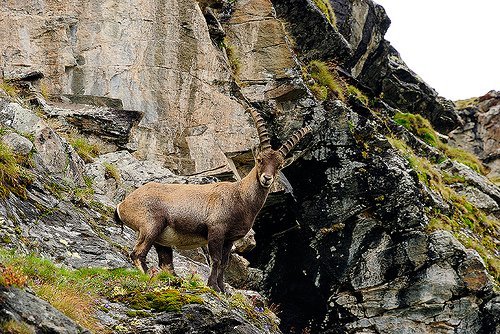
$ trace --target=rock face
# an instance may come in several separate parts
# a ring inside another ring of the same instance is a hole
[[[50,304],[31,294],[16,288],[9,288],[7,289],[2,287],[0,290],[0,321],[4,322],[11,321],[15,322],[19,324],[24,324],[26,331],[30,333],[34,332],[49,333],[90,334],[90,332],[81,327],[54,308]]]
[[[459,114],[465,124],[453,131],[449,134],[452,144],[456,146],[464,149],[477,155],[490,170],[488,176],[492,179],[500,179],[500,92],[492,91],[485,95],[476,99],[471,103],[463,107],[459,110]]]
[[[122,2],[115,0],[76,2],[36,0],[1,4],[0,20],[11,28],[0,30],[2,74],[7,83],[0,91],[1,141],[18,154],[34,159],[28,169],[36,174],[26,188],[26,198],[12,194],[0,200],[0,240],[3,247],[35,252],[73,268],[98,266],[112,268],[131,266],[126,254],[135,241],[132,231],[122,231],[111,219],[113,206],[131,191],[145,182],[192,183],[215,182],[215,176],[237,181],[253,163],[250,149],[257,141],[254,126],[245,108],[257,108],[268,124],[272,146],[276,148],[295,130],[308,123],[314,133],[291,153],[295,162],[284,171],[283,186],[272,194],[256,222],[256,247],[241,245],[237,251],[251,250],[246,259],[234,255],[231,265],[233,283],[258,287],[281,311],[281,330],[286,333],[492,333],[498,330],[498,294],[478,252],[464,247],[455,237],[472,232],[467,226],[453,232],[428,229],[434,213],[474,210],[471,205],[454,207],[430,187],[433,173],[423,174],[406,154],[395,149],[394,136],[422,152],[428,152],[436,170],[460,180],[452,188],[492,219],[490,244],[499,245],[497,227],[500,202],[499,188],[467,167],[447,158],[391,120],[397,109],[425,115],[440,132],[452,131],[460,121],[454,108],[406,66],[384,37],[390,21],[381,7],[370,0],[329,1],[336,18],[327,17],[313,0],[256,0],[224,1],[163,0]],[[206,306],[185,306],[182,310],[132,322],[131,332],[217,333],[280,333],[276,328],[258,328],[244,315],[226,310],[215,299]],[[459,112],[469,127],[453,132],[450,139],[458,146],[466,144],[487,162],[496,157],[498,93],[491,93],[474,107]],[[367,96],[368,104],[349,93],[346,99],[317,100],[302,76],[311,60],[320,60]],[[99,138],[111,146],[87,165],[58,133],[69,129]],[[115,303],[114,318],[101,313],[100,320],[109,327],[129,321],[124,305]],[[208,267],[175,253],[175,264],[182,274],[194,267],[204,276]],[[30,92],[26,96],[8,97],[9,83],[21,83]],[[60,101],[72,100],[74,104],[44,103],[40,96],[48,92]],[[39,112],[35,113],[26,101],[35,101]],[[203,263],[203,256],[198,253],[190,255]]]

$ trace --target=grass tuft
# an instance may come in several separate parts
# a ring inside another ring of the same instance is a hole
[[[304,74],[305,80],[308,84],[313,94],[320,100],[326,100],[332,94],[334,98],[337,98],[345,102],[346,100],[346,92],[347,88],[346,85],[335,70],[331,70],[327,64],[321,61],[314,60],[309,63]]]
[[[101,150],[99,146],[91,143],[85,138],[77,136],[75,136],[69,139],[70,145],[74,148],[78,155],[87,163],[91,163],[97,155],[99,155]]]
[[[29,163],[26,158],[14,154],[10,147],[0,140],[0,198],[6,198],[11,192],[24,199],[27,195],[26,190],[27,185],[31,184],[33,176],[27,169],[22,166],[23,163]]]
[[[2,90],[9,96],[13,98],[17,98],[19,96],[20,90],[14,85],[5,80],[0,80],[0,90]]]
[[[0,323],[0,332],[6,334],[35,334],[35,332],[33,328],[27,324],[23,322],[21,322],[14,320],[10,320],[5,322]]]
[[[398,112],[394,117],[395,122],[401,125],[424,141],[429,145],[437,148],[451,159],[466,165],[477,172],[486,175],[486,169],[480,160],[474,155],[459,148],[453,147],[441,141],[437,133],[433,128],[429,121],[420,115],[416,114]]]
[[[324,15],[329,22],[333,27],[336,27],[336,18],[334,10],[329,1],[330,0],[313,0],[314,3],[320,10]]]
[[[467,247],[475,249],[481,256],[486,264],[487,268],[494,278],[500,282],[500,261],[498,261],[498,252],[495,240],[500,240],[500,221],[493,219],[487,217],[484,212],[468,201],[465,196],[460,195],[455,192],[451,186],[455,183],[465,183],[465,178],[455,175],[441,174],[437,168],[427,159],[416,155],[412,149],[402,140],[395,138],[389,137],[388,140],[394,148],[398,149],[407,160],[412,169],[417,173],[419,181],[426,185],[431,190],[436,193],[449,205],[450,209],[446,213],[435,209],[428,212],[430,222],[427,227],[427,231],[446,230],[453,232],[462,243]]]
[[[104,162],[103,165],[105,169],[105,178],[107,179],[111,178],[115,179],[116,182],[120,182],[121,178],[120,172],[116,166],[107,162]]]

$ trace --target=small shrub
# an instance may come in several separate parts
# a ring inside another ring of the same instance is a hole
[[[23,274],[20,270],[10,265],[4,267],[0,263],[0,286],[10,287],[11,286],[20,287],[24,287],[27,282],[27,276]]]

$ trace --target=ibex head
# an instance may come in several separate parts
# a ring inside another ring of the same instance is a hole
[[[277,150],[272,149],[270,142],[270,137],[265,125],[265,121],[255,109],[249,107],[249,110],[254,120],[259,137],[260,143],[255,159],[256,163],[257,177],[262,187],[268,188],[272,185],[279,170],[285,167],[286,157],[291,150],[311,129],[309,126],[303,128],[297,131]]]

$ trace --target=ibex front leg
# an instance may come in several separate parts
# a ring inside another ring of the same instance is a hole
[[[222,251],[222,255],[221,270],[219,271],[219,275],[217,279],[217,284],[221,291],[223,292],[225,291],[224,280],[224,273],[227,268],[229,261],[233,244],[233,242],[231,241],[226,241],[223,246]]]
[[[221,289],[218,284],[218,278],[222,270],[222,257],[224,241],[220,233],[216,233],[209,235],[208,246],[209,253],[211,260],[211,271],[208,280],[208,286],[212,288],[216,291],[224,291],[224,289]]]

